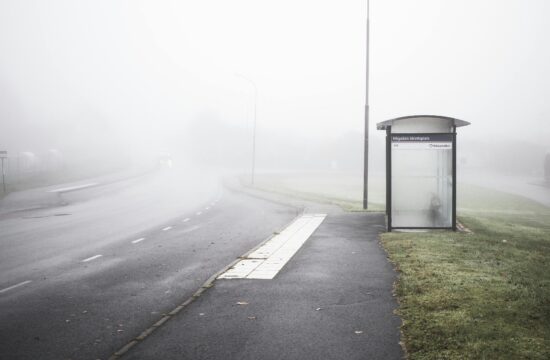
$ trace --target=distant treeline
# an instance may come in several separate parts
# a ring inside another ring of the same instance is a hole
[[[548,155],[548,148],[537,144],[521,141],[493,141],[487,142],[459,141],[458,154],[461,167],[480,169],[510,175],[520,175],[542,177],[548,178],[548,164],[549,160]]]

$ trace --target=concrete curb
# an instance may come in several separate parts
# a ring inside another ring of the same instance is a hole
[[[244,258],[245,258],[263,245],[272,238],[276,234],[273,234],[263,241],[244,254],[237,258],[229,264],[206,280],[193,294],[192,296],[169,312],[165,314],[156,322],[148,328],[141,332],[141,334],[136,337],[122,347],[110,356],[107,360],[117,360],[122,357],[137,345],[145,340],[156,330],[191,304],[208,290],[213,287],[218,277],[233,267]],[[288,227],[293,222],[303,213],[303,208],[302,211],[294,218],[284,228]]]
[[[119,359],[135,346],[146,339],[148,337],[156,330],[163,325],[174,316],[180,312],[202,295],[205,291],[213,286],[217,277],[241,260],[238,258],[212,276],[200,286],[198,290],[189,298],[169,312],[148,328],[121,348],[108,358],[110,360],[115,360]]]
[[[288,198],[288,196],[255,188],[251,188],[247,186],[236,186],[225,184],[223,186],[230,191],[238,193],[257,199],[270,202],[279,205],[288,206],[300,211],[303,212],[305,208],[303,205],[298,205],[289,201],[285,199],[280,199],[281,197]]]

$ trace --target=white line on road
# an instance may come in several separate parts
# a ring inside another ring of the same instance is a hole
[[[94,260],[103,256],[104,255],[99,254],[94,256],[93,256],[86,259],[82,260],[82,262],[88,262]]]
[[[97,185],[97,183],[89,183],[87,184],[79,185],[70,187],[60,188],[48,191],[48,192],[52,193],[56,193],[72,191],[83,189],[93,186]]]
[[[138,243],[146,239],[144,238],[140,238],[136,240],[134,240],[130,243],[134,244]]]
[[[186,218],[181,221],[186,222],[190,221],[190,218]]]
[[[172,226],[170,226],[163,228],[162,231],[167,231],[172,229]]]
[[[13,289],[17,288],[21,286],[23,286],[32,282],[33,281],[27,280],[12,286],[5,288],[1,290],[0,289],[0,294],[6,292],[7,292]]]
[[[183,230],[181,233],[188,233],[196,230],[201,228],[201,226],[197,225],[195,225]]]
[[[199,216],[203,213],[201,212],[200,211],[195,214],[198,216]]]

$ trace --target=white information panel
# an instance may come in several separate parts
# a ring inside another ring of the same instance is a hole
[[[452,138],[452,134],[427,134],[425,135],[392,135],[392,149],[399,150],[431,150],[452,149],[453,145]]]

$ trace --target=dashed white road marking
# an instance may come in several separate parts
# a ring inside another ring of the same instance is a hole
[[[72,191],[78,190],[86,188],[97,185],[97,183],[90,183],[86,184],[80,185],[70,187],[60,188],[48,191],[50,193],[58,193]]]
[[[130,243],[134,244],[138,243],[146,239],[144,238],[141,238],[134,240]]]
[[[181,221],[186,222],[190,221],[190,218],[186,218]]]
[[[23,286],[32,282],[31,280],[27,280],[9,287],[5,288],[0,290],[0,294],[3,293],[7,292],[16,288]]]
[[[81,261],[84,262],[88,262],[94,260],[103,256],[104,255],[99,254],[94,256],[93,256],[85,259]]]
[[[233,279],[237,278],[256,279],[273,279],[320,225],[326,217],[326,214],[304,214],[298,218],[284,230],[271,238],[261,246],[218,277],[220,279]]]
[[[195,225],[183,230],[182,233],[188,233],[196,230],[202,227],[198,225]]]
[[[200,211],[195,214],[198,216],[199,216],[203,213],[201,212]]]

